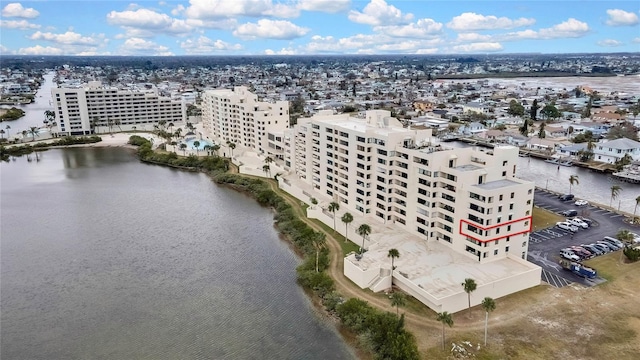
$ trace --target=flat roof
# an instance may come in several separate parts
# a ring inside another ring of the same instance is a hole
[[[483,168],[476,165],[471,164],[467,164],[465,165],[457,166],[454,168],[455,170],[464,171],[471,171],[476,170],[483,169]]]
[[[473,278],[479,286],[486,285],[496,281],[533,270],[537,265],[508,258],[504,258],[482,264],[475,260],[457,252],[445,245],[436,241],[427,241],[418,237],[389,226],[377,224],[371,234],[374,241],[373,245],[364,254],[360,261],[355,260],[354,255],[349,256],[345,259],[363,270],[376,269],[383,265],[391,264],[388,255],[388,250],[395,247],[401,255],[393,261],[397,273],[406,278],[436,298],[444,298],[464,291],[461,285],[466,278]],[[357,244],[360,240],[353,239]],[[490,246],[486,249],[494,249]]]
[[[500,180],[499,180],[488,182],[482,184],[474,185],[476,187],[487,190],[491,190],[506,187],[517,185],[519,185],[522,183],[507,179],[502,179]]]

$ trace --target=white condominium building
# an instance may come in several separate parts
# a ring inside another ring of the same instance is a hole
[[[228,142],[250,149],[259,153],[281,158],[283,153],[282,144],[282,137],[289,124],[289,106],[287,101],[266,102],[258,101],[258,97],[242,85],[231,89],[208,90],[203,93],[202,102],[202,118],[204,128],[212,138],[224,144]]]
[[[371,214],[382,222],[392,223],[408,232],[428,240],[437,241],[481,263],[504,258],[509,254],[526,259],[531,221],[534,183],[515,178],[518,148],[510,146],[499,146],[493,149],[445,148],[433,137],[430,129],[407,129],[386,110],[367,111],[364,119],[351,117],[346,114],[334,115],[329,111],[323,111],[310,118],[301,118],[286,138],[285,163],[290,170],[320,193],[325,194],[340,204],[341,208],[364,215]]]
[[[186,115],[182,102],[172,101],[168,98],[161,97],[154,91],[130,91],[104,86],[98,81],[94,81],[77,88],[52,88],[52,97],[55,108],[55,119],[59,135],[81,135],[94,133],[95,127],[120,127],[120,129],[131,129],[135,127],[143,130],[147,124],[150,129],[160,121],[164,120],[168,122],[183,122]]]

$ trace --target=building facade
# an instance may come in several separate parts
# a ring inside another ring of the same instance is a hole
[[[118,127],[120,129],[130,130],[135,128],[151,130],[155,124],[163,120],[169,122],[181,122],[185,120],[185,108],[182,102],[173,101],[168,98],[159,96],[155,91],[130,91],[104,86],[98,81],[94,81],[76,88],[53,88],[52,93],[58,135],[83,135],[95,133],[95,129],[99,127],[108,128]]]
[[[203,125],[209,136],[223,144],[230,142],[262,154],[282,158],[283,154],[282,140],[284,132],[287,128],[289,123],[289,106],[287,101],[265,102],[259,101],[257,95],[251,93],[247,87],[239,86],[232,89],[207,90],[203,93],[202,102],[202,115]]]
[[[503,258],[510,254],[526,260],[531,221],[534,184],[515,177],[519,149],[512,146],[499,146],[493,149],[457,148],[444,148],[432,134],[431,129],[407,129],[386,110],[367,111],[364,118],[355,118],[345,114],[334,115],[329,111],[322,111],[310,118],[299,119],[297,125],[285,136],[285,166],[301,180],[312,186],[313,190],[330,198],[342,208],[365,216],[372,215],[382,223],[391,223],[405,231],[429,241],[437,241],[481,263]]]

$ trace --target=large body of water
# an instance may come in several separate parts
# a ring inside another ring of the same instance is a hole
[[[353,358],[352,352],[344,343],[331,324],[316,311],[296,282],[295,268],[299,260],[273,228],[273,214],[244,195],[215,185],[207,176],[142,164],[127,149],[81,149],[50,150],[41,154],[41,161],[27,162],[25,157],[0,165],[1,227],[0,269],[1,273],[1,359],[334,359]]]

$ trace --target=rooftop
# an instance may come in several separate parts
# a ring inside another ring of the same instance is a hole
[[[482,184],[474,185],[474,186],[487,190],[492,190],[511,186],[518,185],[521,183],[508,179],[503,179],[499,180],[488,182]]]

